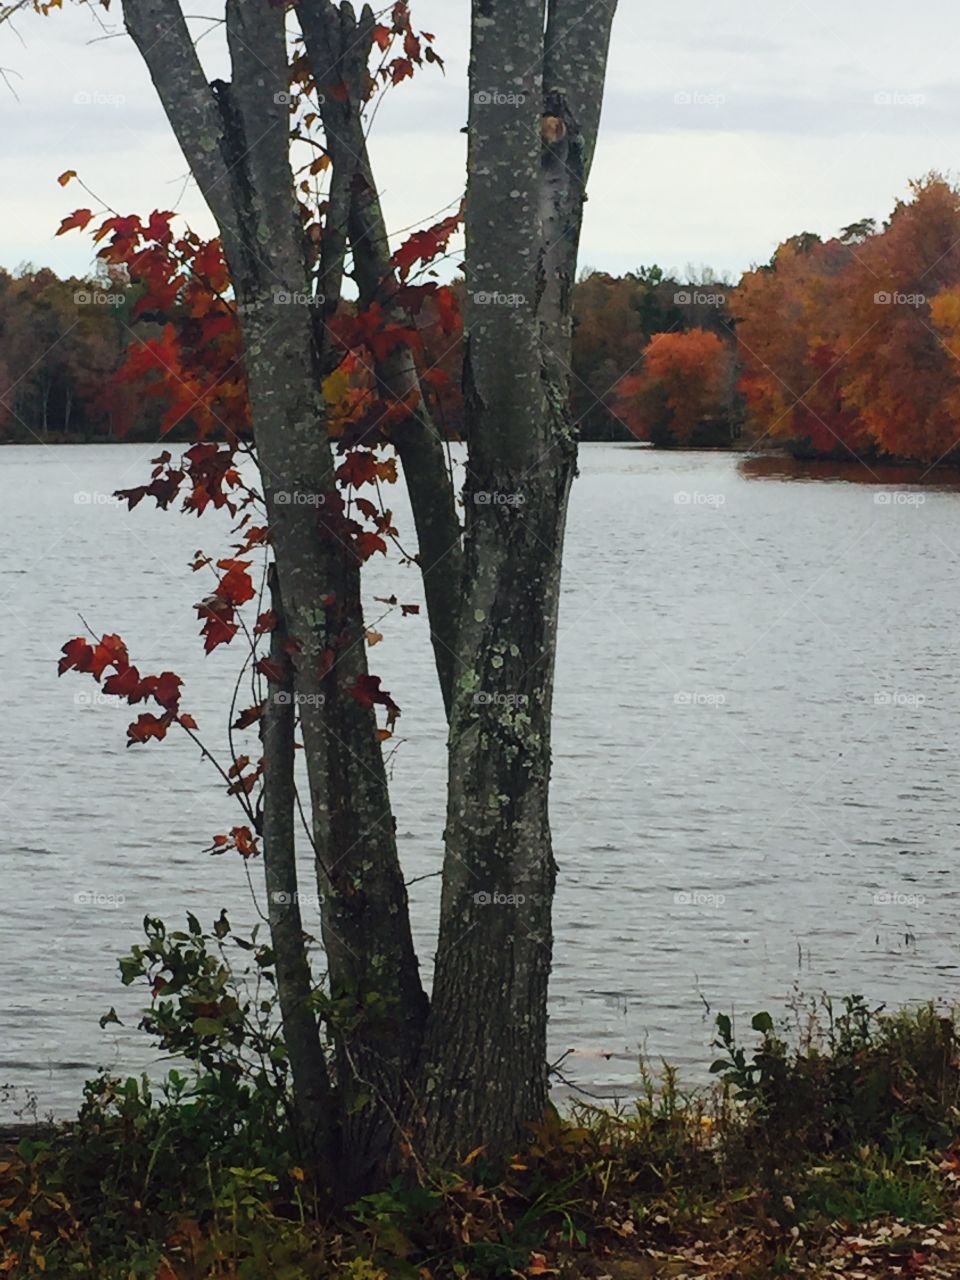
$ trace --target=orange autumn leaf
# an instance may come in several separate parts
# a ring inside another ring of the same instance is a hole
[[[93,214],[91,210],[86,208],[77,210],[63,220],[56,233],[57,236],[62,235],[73,229],[83,230],[93,218]]]

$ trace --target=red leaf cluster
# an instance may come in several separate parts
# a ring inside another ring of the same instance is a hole
[[[116,381],[136,384],[142,396],[163,401],[162,430],[167,431],[190,419],[200,440],[215,429],[231,441],[249,431],[250,419],[239,328],[233,306],[226,298],[230,283],[219,240],[205,241],[189,230],[176,237],[171,226],[174,213],[154,210],[145,223],[138,216],[111,216],[102,221],[93,235],[102,261],[124,269],[141,294],[133,309],[133,318],[164,321],[161,335],[132,341]],[[90,210],[82,208],[63,220],[57,234],[87,227],[94,217]]]
[[[185,451],[178,465],[172,465],[172,456],[167,450],[153,460],[152,478],[149,484],[118,492],[116,496],[126,501],[131,510],[147,497],[153,498],[159,508],[166,509],[178,497],[183,486],[188,485],[182,508],[200,515],[211,505],[214,509],[226,508],[233,515],[257,497],[244,483],[235,465],[235,448],[208,443],[197,443]]]
[[[435,37],[431,32],[415,32],[412,26],[408,0],[399,0],[393,6],[390,17],[390,26],[380,23],[374,27],[373,38],[376,45],[384,55],[388,55],[396,39],[402,40],[403,55],[390,59],[386,57],[377,72],[384,83],[395,85],[413,76],[415,66],[422,67],[424,60],[434,63],[443,68],[443,61],[432,47]]]
[[[220,644],[229,643],[239,631],[239,625],[236,619],[236,609],[255,597],[256,591],[249,571],[250,561],[223,559],[217,562],[217,568],[223,571],[214,592],[196,606],[198,616],[204,623],[200,633],[204,638],[205,653],[209,653]]]
[[[228,834],[218,834],[213,837],[213,843],[209,851],[214,854],[222,854],[231,849],[235,850],[246,860],[259,855],[260,850],[257,838],[246,825],[233,828]]]
[[[173,723],[177,722],[187,729],[196,729],[196,724],[191,716],[179,713],[182,679],[170,671],[144,677],[130,662],[126,645],[118,635],[105,635],[92,644],[80,636],[64,645],[58,667],[58,675],[74,670],[90,674],[102,685],[104,693],[116,696],[133,705],[152,699],[159,706],[164,714],[143,713],[128,729],[128,746],[154,739],[162,740]],[[113,672],[103,678],[109,667]]]
[[[426,264],[432,262],[446,251],[453,236],[460,229],[463,219],[462,208],[454,214],[427,229],[414,233],[405,242],[393,255],[392,264],[398,270],[401,280],[406,280],[414,266],[420,263]]]

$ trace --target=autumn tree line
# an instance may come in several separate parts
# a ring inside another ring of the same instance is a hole
[[[129,321],[135,293],[123,278],[98,277],[61,279],[52,270],[26,266],[13,273],[0,269],[0,438],[8,441],[120,439],[133,430],[133,438],[156,439],[158,421],[138,417],[133,393],[118,385],[115,378],[130,343],[136,340]]]
[[[137,371],[139,350],[145,352],[161,336],[162,326],[142,306],[142,288],[131,284],[122,266],[92,277],[60,279],[52,270],[27,267],[12,274],[0,269],[0,432],[5,440],[156,440],[161,433],[173,439],[191,439],[195,426],[188,413],[173,421],[156,409],[151,397],[132,394],[130,372]],[[584,440],[629,440],[635,425],[628,408],[617,403],[618,386],[642,364],[644,351],[656,334],[704,330],[726,340],[729,318],[725,307],[698,300],[730,295],[730,286],[714,283],[708,270],[696,274],[696,284],[667,277],[659,267],[643,268],[620,277],[586,269],[575,288],[576,321],[572,386],[573,412]],[[462,340],[451,342],[450,325],[437,326],[432,311],[420,317],[421,363],[430,374],[438,420],[451,439],[463,436]],[[356,367],[350,388],[337,384],[344,419],[354,410],[348,399],[363,394],[364,369]],[[465,288],[461,282],[451,290],[456,306],[453,337],[461,338]],[[349,300],[341,306],[348,315],[355,307]],[[723,442],[726,422],[718,433]]]
[[[830,240],[805,231],[780,244],[768,263],[747,271],[736,285],[689,268],[679,278],[654,265],[618,276],[586,268],[575,286],[571,395],[573,416],[582,439],[590,441],[643,440],[661,447],[786,447],[799,456],[844,458],[889,456],[931,463],[953,459],[960,436],[960,189],[936,173],[914,182],[882,227],[868,219],[848,225]],[[130,350],[154,340],[159,328],[121,269],[89,278],[61,279],[50,270],[25,267],[12,274],[0,269],[0,438],[57,440],[190,438],[194,428],[186,405],[178,422],[166,420],[117,372],[131,367]],[[462,283],[452,287],[458,315],[440,326],[432,315],[422,317],[420,362],[432,385],[438,422],[450,439],[463,436],[462,343],[450,339],[463,332],[459,313],[467,301]],[[346,414],[365,377],[358,367],[353,386],[337,388]]]

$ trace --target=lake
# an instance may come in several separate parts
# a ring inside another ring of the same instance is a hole
[[[960,664],[958,658],[960,491],[946,484],[911,486],[911,472],[793,465],[715,453],[666,454],[635,446],[585,445],[571,512],[560,633],[552,813],[559,870],[550,1047],[567,1080],[596,1095],[625,1096],[637,1087],[640,1058],[673,1060],[692,1081],[703,1077],[717,1011],[782,1014],[799,992],[862,993],[873,1003],[957,998],[960,812]],[[109,499],[115,489],[144,482],[156,445],[0,449],[0,500],[6,536],[0,571],[3,700],[0,739],[0,972],[0,1083],[33,1090],[42,1113],[69,1115],[95,1068],[158,1070],[150,1043],[134,1027],[143,995],[118,984],[116,958],[137,940],[145,912],[177,925],[189,909],[208,924],[225,906],[239,928],[257,918],[242,863],[204,853],[215,833],[241,820],[196,749],[185,739],[126,750],[128,711],[100,698],[90,677],[55,674],[61,644],[85,628],[122,633],[141,670],[174,669],[185,678],[184,702],[212,746],[224,744],[223,708],[243,654],[222,648],[205,660],[192,607],[210,587],[187,567],[198,547],[218,556],[230,545],[229,521],[127,509]],[[370,663],[404,710],[391,757],[400,845],[407,878],[427,877],[441,866],[445,776],[443,720],[424,616],[379,620],[385,607],[371,602],[367,622],[385,634]],[[428,877],[410,888],[416,938],[428,980],[440,881]],[[367,593],[421,601],[416,569],[377,557]],[[96,1019],[113,1004],[129,1027],[100,1030]],[[394,498],[402,541],[410,542],[410,521],[399,489]],[[248,868],[262,902],[260,864]]]

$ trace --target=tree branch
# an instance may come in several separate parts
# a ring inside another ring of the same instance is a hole
[[[542,284],[540,257],[542,244],[539,183],[543,102],[544,0],[473,0],[466,219],[468,276],[466,314],[466,406],[472,471],[487,485],[499,474],[523,474],[544,448],[545,394],[540,385],[541,364],[537,313]]]
[[[366,5],[358,23],[348,2],[338,12],[331,0],[304,0],[298,10],[307,50],[318,87],[328,80],[346,87],[346,96],[325,93],[321,113],[334,170],[331,192],[343,190],[337,174],[348,173],[350,194],[348,226],[361,307],[366,308],[379,300],[393,323],[412,324],[409,314],[393,300],[397,287],[384,216],[374,179],[361,114],[373,22],[373,12]],[[456,645],[462,585],[461,529],[443,441],[431,417],[411,351],[401,348],[375,363],[375,372],[384,394],[402,402],[413,392],[419,397],[419,407],[392,435],[403,469],[418,538],[419,555],[438,676],[446,713],[450,714],[456,670]]]
[[[141,54],[195,180],[224,236],[237,235],[237,225],[227,183],[228,165],[224,158],[224,126],[213,91],[207,80],[190,35],[178,0],[123,0],[123,15],[126,28]]]
[[[578,123],[583,142],[583,182],[589,178],[598,136],[611,33],[618,0],[593,0],[588,5],[582,0],[549,0],[549,5],[544,72],[544,91],[562,94]]]

